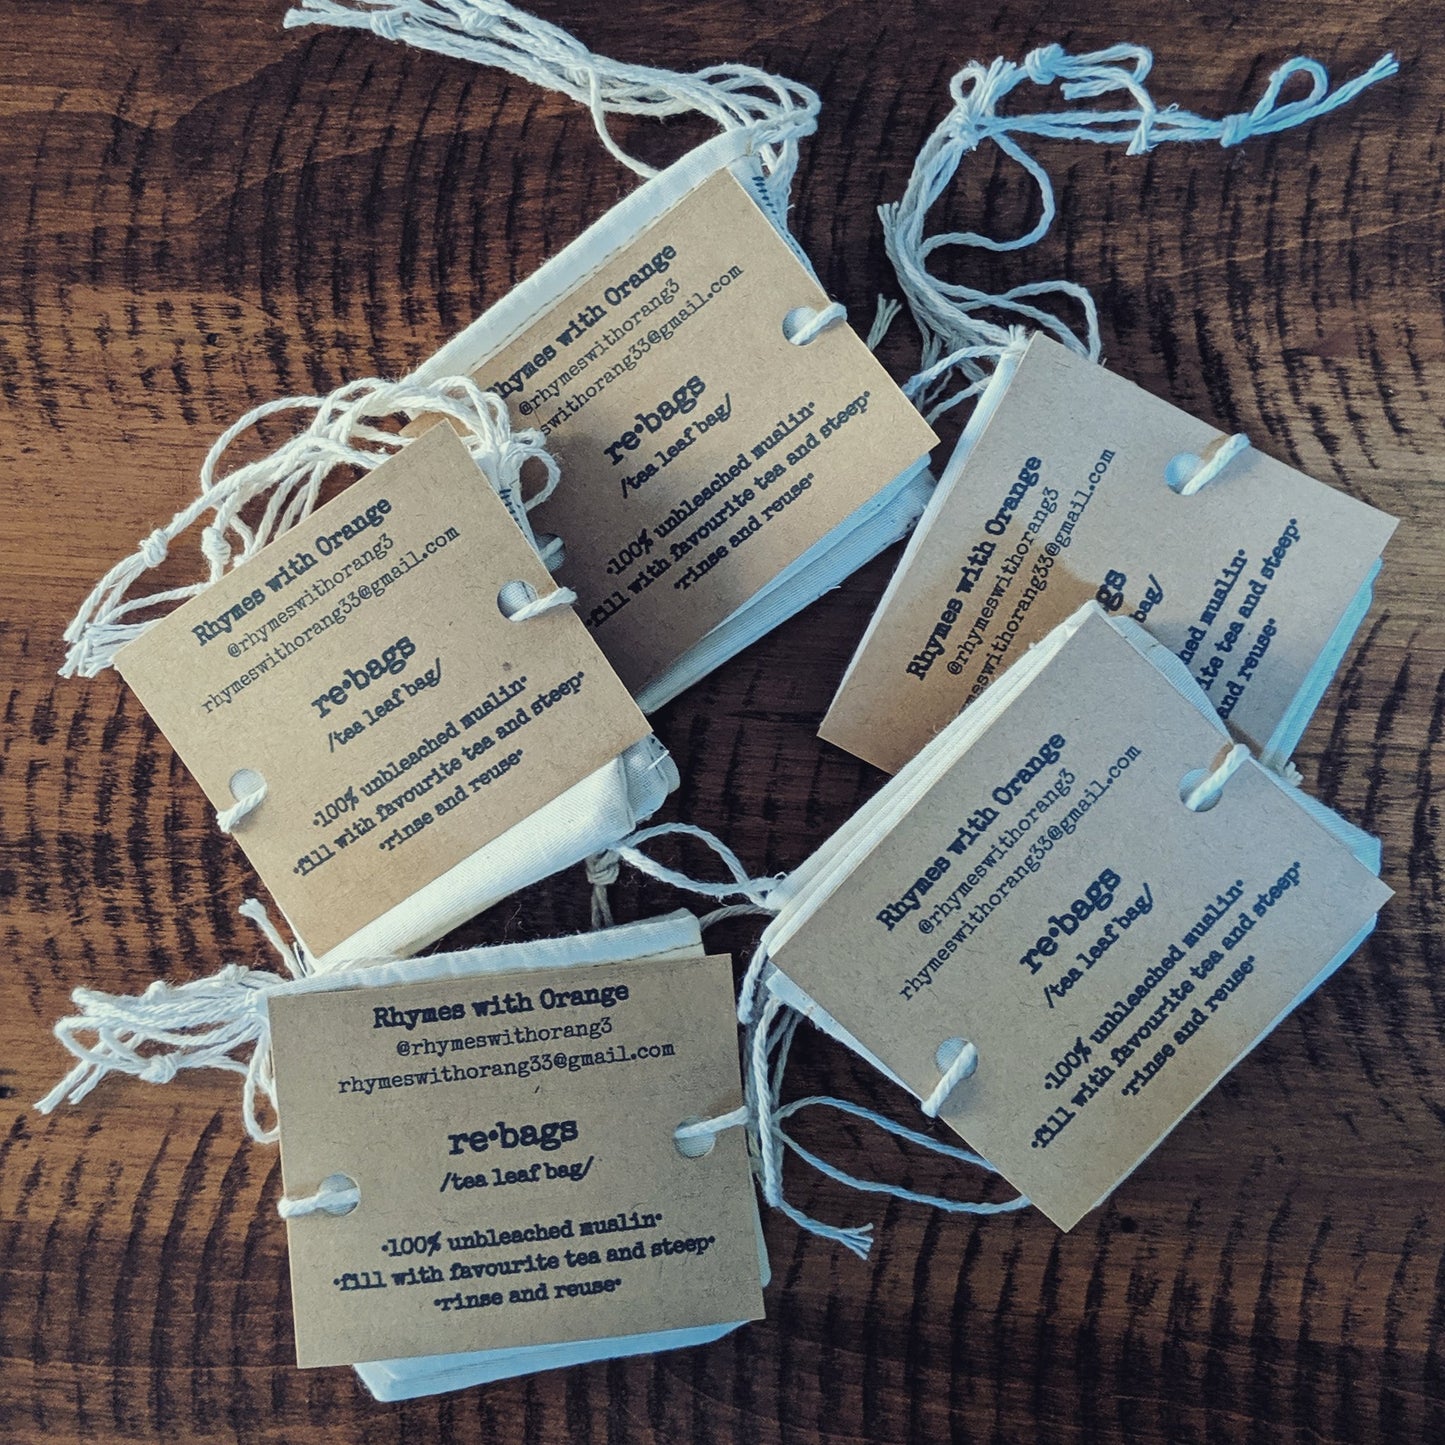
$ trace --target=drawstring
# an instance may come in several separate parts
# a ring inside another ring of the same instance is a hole
[[[783,1194],[783,1151],[786,1147],[825,1176],[859,1192],[880,1194],[952,1213],[986,1216],[1027,1208],[1031,1202],[1023,1195],[1001,1202],[964,1201],[917,1192],[898,1185],[857,1178],[799,1145],[782,1127],[784,1122],[808,1107],[827,1107],[879,1126],[896,1137],[956,1161],[995,1174],[999,1172],[980,1155],[910,1129],[867,1107],[829,1096],[811,1096],[782,1105],[777,1104],[788,1055],[802,1015],[771,997],[748,1032],[745,1053],[748,1098],[755,1122],[755,1165],[764,1199],[807,1232],[839,1243],[864,1260],[872,1248],[872,1224],[844,1228],[816,1220],[788,1202]]]
[[[561,473],[538,430],[513,431],[505,403],[466,377],[445,377],[426,383],[365,380],[346,384],[325,397],[293,397],[270,402],[249,411],[217,439],[200,470],[200,495],[149,536],[98,583],[64,633],[69,646],[61,675],[93,676],[112,665],[117,650],[146,631],[154,619],[134,620],[134,614],[189,600],[309,515],[318,501],[322,484],[336,467],[346,465],[368,472],[413,440],[375,427],[372,422],[394,416],[446,419],[455,422],[469,453],[530,541],[527,511],[553,495]],[[201,533],[201,551],[208,570],[204,580],[133,598],[130,591],[146,572],[160,565],[177,538],[207,513],[213,514]],[[217,477],[219,464],[235,439],[267,416],[294,410],[314,412],[307,425],[271,453]],[[520,474],[528,462],[540,464],[547,481],[523,502]],[[240,515],[248,503],[265,496],[264,515],[253,526]],[[231,826],[245,815],[236,805]]]
[[[1142,155],[1164,142],[1215,142],[1226,148],[1314,120],[1354,100],[1362,91],[1399,70],[1388,53],[1362,74],[1331,90],[1328,73],[1317,61],[1289,59],[1273,73],[1259,102],[1249,111],[1214,119],[1153,101],[1146,84],[1154,58],[1146,48],[1124,44],[1074,56],[1055,43],[1032,51],[1020,64],[1001,59],[967,64],[951,80],[952,111],[923,144],[901,200],[880,207],[886,249],[923,340],[922,367],[908,390],[932,418],[944,374],[955,369],[977,390],[1016,328],[1039,329],[1078,353],[1099,361],[1101,346],[1097,307],[1086,287],[1064,279],[1026,283],[997,294],[942,280],[927,268],[930,255],[948,245],[1003,252],[1028,248],[1049,232],[1057,210],[1048,171],[1021,145],[1021,138],[1124,144],[1128,155]],[[927,213],[950,184],[964,156],[977,150],[987,141],[1022,168],[1038,189],[1040,218],[1025,234],[1002,239],[970,231],[924,236]],[[1026,82],[1042,87],[1056,85],[1065,102],[1120,97],[1112,108],[1000,114],[1001,104]],[[1060,303],[1076,305],[1083,315],[1080,333],[1051,309]],[[1281,101],[1283,90],[1299,76],[1308,81],[1309,91],[1295,100]],[[988,313],[1006,318],[1005,325],[985,318]]]
[[[244,1075],[243,1116],[247,1133],[258,1142],[275,1142],[279,1137],[279,1124],[262,1125],[259,1111],[263,1098],[275,1118],[275,1093],[265,996],[286,981],[280,974],[231,963],[214,975],[175,986],[157,979],[139,996],[112,995],[82,987],[71,995],[80,1013],[57,1021],[54,1035],[79,1062],[35,1107],[47,1115],[61,1103],[78,1104],[110,1073],[124,1073],[151,1083],[169,1083],[182,1068],[215,1068]],[[249,899],[240,908],[243,915],[255,922],[279,955],[288,974],[299,977],[310,971],[300,949],[286,946],[258,900]],[[246,1062],[234,1056],[246,1048],[251,1051]],[[80,1035],[93,1035],[93,1042],[83,1042]]]
[[[801,138],[815,131],[820,104],[817,94],[798,83],[746,65],[715,65],[690,73],[625,63],[592,53],[571,34],[501,0],[303,0],[284,17],[287,29],[317,24],[370,30],[381,37],[483,65],[494,66],[587,106],[602,144],[621,163],[643,178],[655,175],[657,170],[627,153],[612,136],[607,119],[618,114],[662,119],[691,112],[711,118],[723,132],[742,132],[764,166],[769,199],[780,214],[785,214]]]

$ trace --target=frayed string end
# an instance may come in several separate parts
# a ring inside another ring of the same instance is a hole
[[[284,16],[286,28],[320,24],[371,31],[383,38],[499,69],[567,96],[589,109],[600,141],[618,161],[642,177],[652,177],[656,170],[624,150],[610,133],[610,116],[668,117],[694,112],[711,119],[725,132],[745,132],[763,162],[771,201],[783,214],[797,164],[799,140],[815,131],[820,105],[818,96],[804,85],[747,65],[715,65],[690,73],[625,63],[592,53],[569,33],[502,0],[303,0]]]
[[[94,676],[111,666],[119,649],[146,631],[160,612],[201,594],[224,574],[311,514],[326,479],[339,465],[369,471],[407,445],[411,438],[374,425],[395,416],[411,421],[424,417],[451,420],[479,469],[535,546],[526,513],[554,494],[561,474],[540,430],[513,430],[505,403],[467,377],[452,376],[424,383],[365,380],[344,385],[325,397],[291,397],[267,403],[245,414],[216,440],[201,467],[199,496],[139,544],[135,553],[116,564],[96,586],[64,633],[69,648],[60,674]],[[210,512],[199,541],[207,575],[193,583],[134,597],[135,584],[166,559],[177,538]],[[218,476],[220,464],[233,443],[245,432],[278,413],[311,411],[307,425],[266,456]],[[523,501],[520,475],[529,462],[542,468],[544,483]],[[260,519],[247,521],[242,510],[264,498]]]
[[[922,146],[902,199],[880,208],[887,251],[923,340],[921,368],[908,389],[930,420],[953,402],[938,405],[949,371],[958,370],[967,386],[957,400],[975,394],[989,373],[988,354],[1004,345],[1011,325],[1038,330],[1094,361],[1101,358],[1101,340],[1096,304],[1086,288],[1065,279],[1029,283],[996,294],[939,278],[926,264],[935,250],[952,245],[1003,253],[1031,246],[1049,232],[1056,214],[1054,190],[1047,170],[1022,146],[1023,139],[1077,140],[1125,146],[1128,155],[1143,155],[1165,142],[1216,142],[1226,148],[1313,121],[1353,101],[1362,91],[1398,72],[1394,56],[1388,53],[1367,70],[1331,90],[1328,72],[1316,61],[1296,57],[1278,67],[1252,110],[1215,119],[1155,102],[1147,87],[1153,56],[1143,47],[1122,44],[1075,56],[1053,43],[1030,52],[1022,62],[969,63],[953,77],[950,88],[955,107]],[[1039,220],[1023,234],[1002,238],[970,231],[925,235],[926,215],[953,179],[961,160],[988,141],[1029,176],[1039,196]],[[1119,97],[1113,106],[1000,114],[1002,103],[1025,82],[1044,88],[1056,85],[1067,104]],[[1283,101],[1283,92],[1297,76],[1309,81],[1308,94]],[[1066,320],[1059,307],[1077,307],[1078,320]]]
[[[948,1144],[908,1128],[871,1109],[831,1096],[809,1096],[781,1106],[778,1102],[789,1052],[802,1015],[775,998],[769,998],[748,1032],[745,1053],[745,1093],[753,1118],[752,1153],[764,1200],[808,1232],[843,1245],[861,1259],[867,1259],[873,1242],[872,1224],[842,1228],[815,1219],[785,1200],[783,1192],[783,1155],[786,1148],[828,1178],[858,1192],[884,1195],[951,1213],[985,1216],[1016,1211],[1028,1207],[1031,1202],[1023,1195],[999,1202],[965,1201],[913,1191],[902,1186],[857,1178],[798,1144],[781,1126],[795,1114],[809,1108],[826,1107],[878,1126],[900,1139],[993,1175],[998,1171],[976,1152]]]
[[[136,997],[78,988],[71,996],[79,1012],[56,1022],[54,1036],[79,1062],[35,1107],[46,1115],[63,1103],[77,1105],[109,1074],[126,1074],[147,1083],[167,1084],[183,1069],[213,1068],[244,1075],[243,1114],[248,1135],[259,1142],[276,1142],[280,1126],[261,1121],[262,1102],[275,1120],[275,1101],[266,995],[286,982],[280,974],[231,963],[212,976],[176,985],[157,979]],[[247,899],[238,911],[259,928],[292,976],[301,977],[311,970],[302,946],[286,944],[259,900]]]

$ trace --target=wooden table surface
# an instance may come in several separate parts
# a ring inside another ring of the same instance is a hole
[[[277,1156],[241,1133],[235,1076],[186,1075],[164,1089],[113,1079],[81,1106],[46,1119],[29,1109],[68,1063],[48,1031],[77,984],[128,992],[270,957],[235,905],[260,887],[171,750],[117,678],[59,681],[62,628],[100,572],[194,493],[196,467],[213,437],[253,403],[409,369],[626,192],[632,179],[603,154],[581,109],[510,78],[354,33],[281,30],[282,0],[0,0],[0,539],[0,929],[0,1437],[7,1441],[481,1442],[519,1440],[1425,1441],[1445,1439],[1445,1067],[1438,818],[1445,705],[1445,611],[1439,598],[1445,357],[1441,68],[1432,52],[1439,10],[1427,0],[1044,4],[547,0],[535,7],[606,53],[683,68],[737,58],[798,77],[825,99],[795,186],[794,224],[828,288],[865,321],[890,278],[874,207],[895,196],[960,64],[1057,40],[1081,50],[1127,38],[1156,50],[1156,94],[1214,114],[1252,106],[1274,64],[1303,50],[1344,78],[1394,48],[1403,71],[1324,123],[1236,149],[1167,147],[1141,159],[1089,147],[1045,149],[1059,183],[1061,224],[1037,252],[968,261],[990,288],[1065,271],[1099,296],[1108,361],[1125,376],[1402,520],[1370,617],[1297,756],[1308,787],[1382,838],[1393,900],[1368,946],[1225,1081],[1109,1203],[1064,1237],[1036,1212],[973,1223],[857,1196],[790,1168],[790,1194],[825,1219],[877,1222],[878,1246],[867,1264],[770,1216],[768,1318],[709,1348],[553,1374],[402,1406],[374,1404],[347,1370],[295,1370]],[[717,828],[756,870],[790,868],[880,785],[879,774],[815,740],[814,729],[895,558],[889,555],[694,689],[656,719],[684,777],[665,813]],[[839,1162],[919,1188],[968,1191],[977,1184],[849,1119],[817,1118],[800,1131]],[[532,936],[586,926],[587,892],[577,869],[478,918],[456,942]],[[1026,223],[1031,201],[1015,175],[981,159],[939,206],[936,229]],[[793,1087],[840,1092],[916,1121],[910,1100],[816,1034],[797,1048]],[[677,906],[663,887],[622,884],[620,918]],[[703,131],[618,128],[660,159]],[[900,325],[882,355],[901,378],[916,342]],[[750,932],[739,923],[722,942],[743,954]]]

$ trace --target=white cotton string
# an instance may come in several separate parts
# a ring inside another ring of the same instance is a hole
[[[819,1158],[779,1131],[782,1141],[798,1156],[831,1179],[864,1193],[876,1193],[952,1213],[986,1216],[1016,1211],[1028,1207],[1032,1202],[1024,1195],[998,1202],[958,1200],[919,1192],[885,1182],[860,1179]],[[774,1117],[777,1124],[808,1107],[826,1106],[874,1124],[897,1137],[935,1153],[994,1174],[999,1172],[981,1156],[965,1148],[949,1145],[930,1136],[911,1130],[875,1111],[832,1096],[814,1096],[794,1101],[777,1110]]]
[[[107,1074],[122,1073],[150,1083],[168,1084],[181,1069],[214,1068],[244,1075],[243,1116],[248,1135],[259,1142],[275,1142],[280,1127],[261,1123],[260,1108],[263,1098],[274,1119],[275,1101],[268,1018],[263,997],[284,981],[281,975],[230,963],[213,976],[175,985],[157,979],[139,996],[111,995],[82,987],[71,995],[80,1012],[55,1023],[55,1037],[79,1062],[35,1107],[47,1115],[62,1103],[79,1104]],[[296,977],[308,971],[301,950],[286,945],[257,900],[246,900],[239,911],[258,926],[280,955],[286,970]],[[250,1049],[248,1061],[235,1054]]]
[[[1045,236],[1055,217],[1055,196],[1047,170],[1020,145],[1020,137],[1125,145],[1128,155],[1141,155],[1163,142],[1216,142],[1225,148],[1311,121],[1353,100],[1366,88],[1398,71],[1390,54],[1331,92],[1328,74],[1316,61],[1293,58],[1275,70],[1259,102],[1249,111],[1213,119],[1153,101],[1146,85],[1153,59],[1147,48],[1121,44],[1074,57],[1055,44],[1032,51],[1020,64],[1001,59],[967,64],[950,82],[954,108],[922,146],[902,199],[880,208],[887,251],[923,340],[921,376],[949,356],[966,381],[985,379],[987,349],[1005,345],[1009,324],[1041,329],[1080,354],[1099,360],[1100,336],[1096,305],[1085,287],[1060,279],[1024,284],[997,294],[940,279],[926,265],[934,250],[956,245],[996,252],[1024,249]],[[987,142],[1021,167],[1037,186],[1040,219],[1022,236],[998,238],[970,231],[924,236],[927,213],[951,182],[963,157]],[[1065,102],[1120,97],[1114,107],[1000,114],[1001,104],[1025,81],[1044,88],[1057,84]],[[1082,334],[1052,309],[1062,303],[1075,305],[1082,312]],[[1280,101],[1284,88],[1298,76],[1308,80],[1308,93],[1292,101]],[[943,385],[937,373],[919,389],[924,411]]]
[[[971,1042],[962,1041],[962,1045],[932,1091],[921,1103],[921,1113],[930,1118],[936,1118],[956,1087],[976,1071],[978,1063],[978,1051]]]
[[[646,874],[684,890],[708,897],[721,899],[740,896],[763,911],[770,912],[767,901],[768,893],[781,880],[777,878],[754,879],[748,873],[735,853],[710,832],[697,826],[680,823],[665,823],[636,831],[616,845],[615,850],[619,857]],[[640,845],[653,839],[670,835],[692,837],[702,842],[720,858],[732,876],[732,882],[713,882],[696,879],[657,862],[640,851]]]
[[[690,824],[666,823],[636,831],[617,844],[615,850],[588,860],[588,881],[594,885],[593,927],[608,926],[598,922],[603,907],[608,925],[612,920],[605,889],[618,879],[618,861],[626,861],[641,872],[681,889],[714,899],[740,898],[744,901],[726,904],[703,915],[698,922],[702,930],[729,919],[751,916],[773,916],[777,910],[769,901],[769,892],[783,879],[779,877],[752,878],[734,851],[709,831]],[[719,857],[733,878],[731,882],[700,880],[663,865],[639,850],[642,843],[668,835],[695,837]]]
[[[800,347],[809,344],[824,332],[844,322],[847,317],[846,308],[840,303],[835,302],[815,311],[795,327],[787,331],[787,338],[790,343]]]
[[[775,910],[770,907],[752,903],[741,903],[722,906],[700,917],[699,922],[700,929],[704,931],[715,924],[740,917],[760,916],[773,917]]]
[[[592,886],[591,915],[591,924],[594,931],[612,927],[614,922],[608,889],[616,882],[619,875],[620,860],[616,852],[609,850],[588,857],[585,861],[586,880]]]
[[[256,787],[244,795],[233,806],[216,811],[216,822],[220,831],[228,835],[264,801],[267,794],[267,784],[263,778]]]
[[[785,1199],[783,1192],[783,1151],[785,1147],[830,1179],[860,1192],[882,1194],[952,1213],[991,1215],[1026,1208],[1030,1201],[1022,1195],[999,1203],[957,1200],[925,1194],[901,1186],[854,1177],[801,1146],[784,1131],[781,1124],[803,1109],[822,1105],[875,1124],[899,1138],[959,1162],[997,1174],[992,1165],[972,1151],[948,1144],[910,1129],[868,1108],[829,1096],[812,1096],[780,1106],[778,1101],[789,1052],[802,1016],[772,997],[748,1032],[746,1048],[746,1090],[754,1121],[754,1161],[764,1199],[806,1231],[841,1244],[862,1259],[867,1259],[872,1243],[872,1224],[848,1228],[830,1225],[806,1215]]]
[[[679,1152],[688,1158],[698,1158],[710,1152],[717,1135],[727,1129],[735,1127],[747,1127],[751,1120],[751,1109],[745,1103],[730,1112],[707,1119],[680,1124],[674,1131],[674,1140]]]
[[[265,907],[257,898],[247,898],[238,906],[237,913],[253,924],[277,953],[288,973],[294,977],[305,977],[313,972],[311,961],[300,942],[287,944],[271,919]]]
[[[979,393],[986,387],[994,369],[1005,357],[1020,357],[1026,349],[1029,333],[1022,325],[1009,328],[1001,342],[962,347],[947,354],[904,383],[902,391],[921,408],[930,423],[949,410]],[[979,374],[969,384],[930,404],[925,400],[933,393],[936,383],[956,369],[972,374],[975,369]]]
[[[557,609],[571,606],[577,601],[577,594],[570,588],[558,587],[548,594],[534,598],[508,614],[510,621],[519,623],[527,621]]]
[[[865,343],[869,351],[876,351],[885,338],[892,324],[903,308],[900,302],[878,295],[874,320],[867,335]]]
[[[326,1179],[315,1193],[298,1198],[283,1197],[278,1203],[277,1212],[284,1221],[320,1213],[335,1215],[345,1214],[356,1208],[360,1201],[360,1189],[347,1175],[332,1175]]]
[[[1207,459],[1196,459],[1197,464],[1189,475],[1176,489],[1179,496],[1191,496],[1216,479],[1230,463],[1251,447],[1248,435],[1238,433],[1223,439]]]
[[[740,1022],[745,1026],[754,1023],[761,982],[770,963],[770,958],[767,945],[761,941],[756,948],[746,970],[739,989],[737,1014]]]
[[[257,1119],[258,1096],[272,1097],[270,1069],[258,1061],[269,1030],[260,998],[283,980],[276,974],[232,964],[213,976],[174,986],[158,979],[137,997],[109,995],[93,989],[75,989],[72,997],[80,1013],[57,1021],[54,1030],[57,1040],[80,1062],[35,1106],[41,1113],[51,1113],[60,1103],[79,1104],[108,1074],[123,1073],[151,1083],[167,1083],[183,1068],[216,1068],[245,1075],[245,1123],[252,1137],[265,1142],[278,1137],[275,1128],[266,1129]],[[233,1057],[237,1050],[252,1050],[249,1064]],[[93,1035],[93,1042],[82,1042],[81,1034]]]
[[[674,1130],[674,1138],[683,1141],[710,1138],[727,1129],[747,1124],[749,1117],[749,1111],[746,1105],[741,1105],[733,1111],[708,1119],[680,1125]]]
[[[254,408],[218,437],[200,470],[200,495],[142,542],[135,553],[116,564],[98,584],[64,633],[69,647],[61,675],[93,676],[112,664],[117,651],[152,625],[157,612],[199,595],[224,574],[309,515],[330,472],[342,465],[369,471],[412,440],[371,424],[391,417],[450,419],[488,482],[530,536],[525,513],[552,495],[561,476],[539,430],[513,431],[505,403],[466,377],[448,377],[425,383],[366,380],[346,384],[325,397],[286,398]],[[176,539],[208,513],[213,514],[199,536],[207,576],[192,583],[136,597],[129,594],[145,573],[163,562]],[[232,443],[246,430],[279,412],[299,410],[314,413],[306,426],[266,456],[218,476],[219,464]],[[530,461],[540,465],[546,480],[537,492],[522,501],[521,469]],[[253,525],[242,518],[242,508],[264,496],[263,516]]]
[[[1213,806],[1222,794],[1225,785],[1234,774],[1252,755],[1245,744],[1236,744],[1231,747],[1222,760],[1183,796],[1184,805],[1192,811],[1201,811]]]
[[[785,1062],[800,1016],[774,999],[769,1000],[747,1036],[745,1089],[753,1120],[753,1145],[754,1165],[764,1200],[805,1231],[841,1244],[862,1259],[866,1259],[871,1248],[872,1224],[849,1228],[830,1225],[808,1216],[784,1198],[782,1184],[783,1136],[777,1126],[776,1101]]]
[[[589,109],[603,146],[624,165],[645,178],[655,174],[655,169],[625,152],[611,135],[606,118],[626,114],[660,119],[693,112],[713,119],[723,131],[744,131],[766,170],[770,198],[785,215],[789,190],[797,165],[799,139],[814,132],[820,103],[813,91],[797,83],[745,65],[709,66],[688,75],[650,66],[627,64],[594,54],[567,32],[500,0],[303,0],[284,17],[287,28],[319,24],[371,30],[379,36],[479,64],[497,67],[545,88],[563,93]]]

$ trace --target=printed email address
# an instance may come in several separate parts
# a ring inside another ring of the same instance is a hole
[[[647,353],[673,339],[679,330],[716,296],[723,292],[745,273],[742,267],[734,265],[728,268],[702,290],[695,291],[675,312],[632,341],[616,360],[589,385],[566,396],[551,416],[539,423],[544,434],[549,434],[569,418],[574,416],[618,378],[634,371]],[[524,416],[536,410],[552,389],[554,384],[518,404],[518,409]],[[609,345],[623,334],[619,328],[603,337]],[[626,324],[642,315],[643,307]]]
[[[299,652],[305,645],[333,627],[341,625],[364,606],[381,598],[390,587],[461,536],[457,527],[449,527],[419,549],[410,549],[372,580],[352,588],[300,631],[279,641],[256,658],[252,666],[203,700],[200,707],[208,714],[230,704],[248,686]],[[253,647],[263,644],[282,626],[310,604],[329,597],[337,585],[330,577],[310,585],[288,608],[228,645],[228,654],[236,658]],[[386,539],[384,549],[381,542],[343,569],[347,573],[365,560],[375,560],[376,555],[385,556],[392,544]]]
[[[458,1084],[505,1077],[525,1079],[536,1074],[555,1072],[575,1073],[586,1068],[642,1062],[676,1056],[673,1042],[630,1046],[615,1044],[601,1051],[578,1053],[560,1051],[536,1054],[520,1059],[468,1065],[443,1064],[418,1072],[359,1078],[355,1076],[338,1080],[338,1093],[360,1094],[370,1098],[376,1091],[448,1084]]]
[[[1045,857],[1060,840],[1073,835],[1088,812],[1105,796],[1111,786],[1142,756],[1142,749],[1131,745],[1106,770],[1103,778],[1095,778],[1085,785],[1064,813],[1054,811],[1074,793],[1075,776],[1064,768],[1056,782],[1010,825],[1001,830],[986,853],[950,893],[916,923],[920,933],[930,935],[954,915],[962,914],[952,931],[916,974],[906,979],[898,990],[903,999],[915,998],[934,982],[934,976],[1018,886],[1041,868]],[[993,880],[990,873],[1008,853],[1032,835],[1035,823],[1052,812],[1054,820],[1031,840],[1017,867]],[[986,880],[993,882],[992,891],[964,911],[967,901]]]

